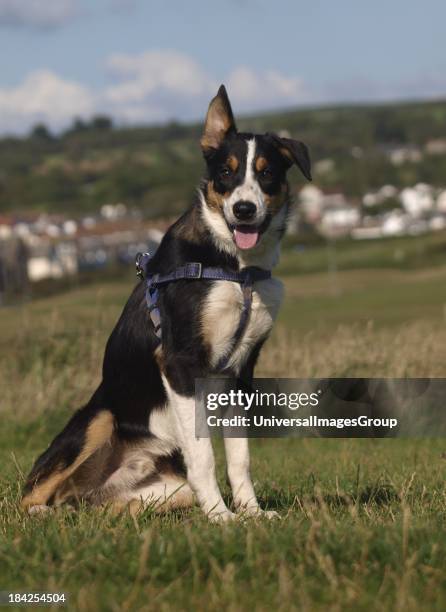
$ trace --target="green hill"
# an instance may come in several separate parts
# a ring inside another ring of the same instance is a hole
[[[70,130],[55,138],[42,125],[26,138],[4,138],[0,140],[0,212],[34,210],[79,214],[95,210],[104,203],[121,201],[140,208],[150,217],[178,213],[191,201],[202,170],[202,161],[198,143],[201,126],[172,123],[156,127],[114,128],[106,118],[97,118],[90,123],[76,122]],[[433,139],[446,139],[446,101],[416,103],[330,107],[282,111],[238,120],[239,128],[262,132],[286,130],[309,145],[313,161],[332,160],[327,164],[315,164],[315,182],[323,188],[340,190],[353,197],[358,197],[368,189],[391,183],[399,187],[422,181],[441,187],[446,183],[446,153],[431,155],[425,152],[425,144]],[[419,161],[407,161],[398,165],[392,164],[388,154],[392,148],[411,145],[422,153]],[[300,181],[298,174],[293,172],[292,181]]]

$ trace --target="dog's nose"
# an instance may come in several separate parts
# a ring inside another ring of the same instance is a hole
[[[251,219],[256,214],[257,208],[255,204],[251,202],[247,201],[237,201],[233,206],[233,210],[235,217],[239,220],[243,221],[247,221]]]

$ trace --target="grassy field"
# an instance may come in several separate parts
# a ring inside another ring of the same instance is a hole
[[[272,523],[251,521],[222,526],[209,525],[197,509],[158,517],[148,512],[136,519],[86,508],[75,514],[61,509],[53,516],[36,519],[23,516],[16,507],[23,479],[33,460],[77,406],[86,400],[98,381],[104,343],[130,289],[132,281],[89,286],[0,312],[0,345],[1,424],[0,437],[0,589],[65,591],[70,597],[69,610],[270,610],[446,610],[446,487],[446,440],[255,440],[252,444],[252,471],[263,506],[277,510],[283,519]],[[281,268],[288,294],[280,319],[261,359],[257,373],[262,376],[446,376],[446,267],[440,264],[407,270],[391,266],[366,270],[340,270],[336,274],[309,270],[292,275],[293,258],[302,254],[288,254]],[[217,444],[220,483],[227,497],[230,493],[225,483],[221,447]]]

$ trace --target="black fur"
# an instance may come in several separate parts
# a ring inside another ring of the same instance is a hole
[[[150,438],[149,419],[152,411],[165,409],[167,399],[162,380],[162,372],[172,389],[184,398],[194,396],[194,379],[215,374],[210,365],[210,347],[206,345],[201,328],[201,308],[213,285],[213,281],[180,280],[163,287],[159,292],[159,306],[162,322],[162,353],[156,351],[158,344],[145,300],[145,283],[141,280],[135,287],[107,343],[104,356],[102,381],[86,406],[75,413],[67,425],[35,463],[26,483],[24,493],[29,494],[36,485],[74,463],[84,447],[87,429],[100,411],[108,411],[113,417],[114,428],[113,435],[123,445]],[[219,267],[234,271],[240,270],[238,258],[218,248],[209,229],[203,221],[201,203],[199,199],[167,232],[156,253],[149,263],[149,272],[165,274],[188,262],[199,262],[205,266]],[[204,195],[210,181],[217,193],[224,194],[231,191],[242,182],[246,171],[247,140],[254,138],[253,134],[240,134],[236,132],[229,101],[224,90],[220,102],[227,116],[229,128],[219,148],[205,148],[207,172],[202,188]],[[268,135],[255,136],[257,154],[267,161],[255,174],[262,190],[266,195],[274,195],[280,192],[286,180],[286,172],[290,165],[290,156],[306,176],[310,175],[308,151],[302,143]],[[172,455],[158,460],[155,473],[146,475],[144,482],[156,482],[157,474],[167,470],[184,472],[181,453],[175,450]],[[238,376],[242,385],[250,385],[254,367],[265,338],[261,338],[246,359],[241,372],[226,371],[228,375]],[[237,158],[238,165],[235,170],[228,167],[229,156]],[[108,469],[111,464],[119,463],[116,458],[109,460]],[[110,468],[103,472],[110,475]]]
[[[271,195],[277,194],[286,179],[286,173],[291,164],[290,160],[280,152],[281,148],[286,148],[295,157],[295,162],[307,178],[311,180],[309,153],[305,145],[297,141],[272,135],[261,136],[250,133],[231,133],[218,149],[206,154],[205,159],[207,163],[207,179],[212,180],[215,191],[221,194],[233,191],[242,182],[246,172],[246,161],[247,141],[255,138],[257,155],[265,158],[268,164],[266,169],[259,172],[255,171],[255,175],[264,193]],[[230,156],[234,156],[238,162],[238,166],[235,172],[228,166],[227,161]]]
[[[307,146],[300,141],[292,139],[280,137],[274,134],[267,134],[265,138],[271,141],[279,151],[285,149],[288,153],[290,157],[288,158],[288,167],[290,167],[294,162],[299,168],[307,180],[312,180],[311,169],[311,162],[309,152]]]
[[[165,404],[166,398],[159,367],[154,354],[157,343],[146,303],[144,281],[138,281],[106,345],[103,367],[103,379],[87,405],[75,413],[65,428],[54,440],[50,446],[37,460],[27,480],[24,492],[29,492],[36,483],[49,476],[54,470],[70,465],[82,450],[86,430],[95,415],[101,410],[108,409],[115,418],[117,436],[123,440],[137,440],[151,435],[148,426],[151,411]],[[212,285],[212,281],[194,281],[182,280],[167,286],[160,293],[159,305],[163,324],[163,361],[165,373],[173,389],[183,396],[194,396],[194,379],[209,375],[209,355],[200,333],[199,305],[204,300]],[[168,231],[150,264],[150,268],[164,274],[189,261],[199,262],[206,266],[217,266],[238,271],[238,260],[217,250],[209,234],[198,218],[199,212],[196,204],[180,218]],[[192,242],[185,237],[195,225],[198,243]]]

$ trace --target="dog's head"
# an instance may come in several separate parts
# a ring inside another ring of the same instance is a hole
[[[289,192],[286,175],[293,164],[297,165],[307,179],[311,180],[310,158],[307,147],[301,142],[272,134],[258,135],[237,132],[230,103],[223,84],[209,105],[201,145],[207,166],[207,174],[202,191],[202,201],[206,218],[221,247],[227,250],[251,250],[265,242],[267,236],[281,237],[285,228],[289,197]]]

